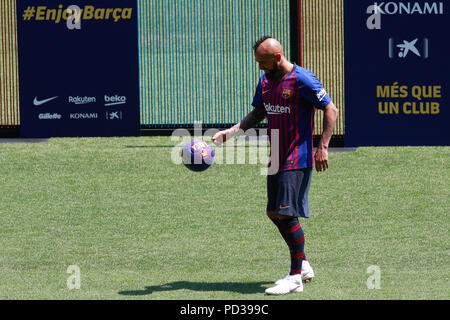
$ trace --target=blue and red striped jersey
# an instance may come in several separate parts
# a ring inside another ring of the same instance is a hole
[[[332,101],[316,76],[310,71],[295,64],[293,70],[280,81],[271,81],[267,79],[263,73],[258,84],[252,104],[254,108],[264,108],[267,116],[269,137],[271,138],[274,132],[273,130],[278,130],[278,138],[275,142],[279,143],[278,147],[279,153],[279,172],[283,171],[307,168],[312,168],[314,163],[313,158],[313,136],[315,108],[323,109]],[[277,150],[272,146],[271,150]]]

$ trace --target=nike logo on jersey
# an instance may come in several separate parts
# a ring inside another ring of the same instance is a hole
[[[44,104],[57,98],[59,97],[56,96],[54,97],[42,100],[38,100],[37,97],[35,97],[33,103],[35,106],[39,106]]]

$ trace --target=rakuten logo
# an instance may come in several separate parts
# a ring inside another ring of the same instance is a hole
[[[70,96],[69,97],[68,99],[69,103],[73,103],[78,105],[82,105],[87,104],[94,103],[96,102],[96,98],[94,97],[86,97],[88,96],[82,97],[78,96],[74,97]]]
[[[267,114],[271,115],[284,114],[290,114],[291,112],[290,108],[288,107],[276,105],[278,106],[276,106],[269,104],[264,103],[264,106],[266,110]]]
[[[105,95],[104,98],[105,102],[105,106],[111,106],[115,105],[124,104],[126,103],[126,96],[119,96],[117,95],[113,96],[109,96]]]

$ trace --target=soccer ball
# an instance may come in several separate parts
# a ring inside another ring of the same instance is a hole
[[[181,154],[183,164],[191,171],[199,172],[204,171],[209,168],[213,161],[214,157],[214,152],[212,148],[209,144],[202,140],[192,140],[183,147]]]

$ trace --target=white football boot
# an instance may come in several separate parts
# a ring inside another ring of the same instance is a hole
[[[302,262],[302,270],[301,274],[302,282],[305,283],[311,281],[314,277],[314,272],[308,261],[307,260]],[[284,278],[280,279],[275,282],[275,284],[277,284],[281,281],[291,276],[289,275],[288,275]]]
[[[301,275],[288,275],[288,276],[284,278],[277,281],[277,283],[274,287],[268,288],[265,291],[266,294],[271,295],[282,295],[294,292],[302,292],[303,290],[303,284],[302,280]]]
[[[314,277],[314,272],[309,262],[310,261],[304,260],[302,263],[302,270],[301,275],[303,283],[305,283],[311,281]]]

